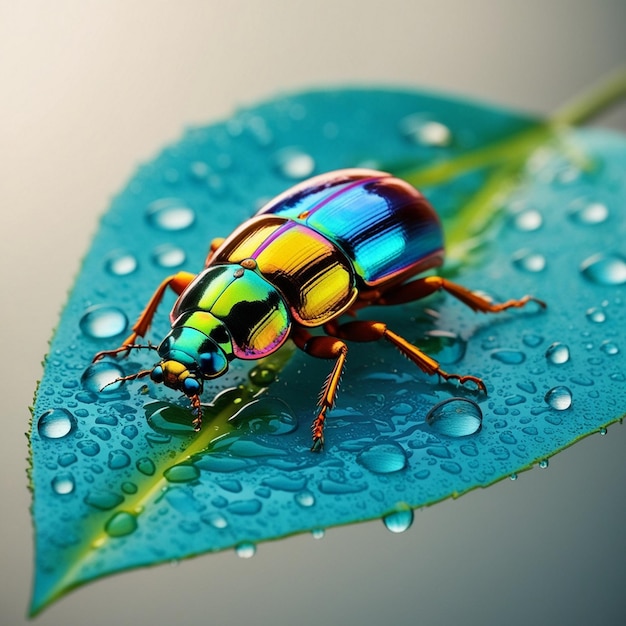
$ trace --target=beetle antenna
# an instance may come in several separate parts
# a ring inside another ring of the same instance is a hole
[[[120,383],[145,377],[151,375],[151,370],[142,370],[138,372],[130,375],[128,375],[123,377],[119,377],[101,387],[99,391],[102,391],[107,388],[107,387],[116,383]],[[141,346],[144,347],[149,347],[147,346]]]

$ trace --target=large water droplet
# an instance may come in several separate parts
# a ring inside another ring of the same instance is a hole
[[[517,268],[525,272],[536,273],[543,271],[546,266],[546,259],[542,254],[536,253],[526,249],[523,249],[513,254],[512,259],[513,265]]]
[[[565,386],[557,386],[550,389],[546,394],[544,398],[547,404],[553,409],[561,411],[569,409],[572,404],[572,394],[569,388]]]
[[[569,216],[576,223],[587,225],[593,225],[602,223],[608,218],[609,214],[608,208],[603,203],[597,202],[586,202],[576,201],[572,206]]]
[[[108,273],[117,276],[125,276],[133,273],[138,268],[138,263],[136,259],[132,254],[122,251],[113,251],[107,258],[105,262],[105,268]]]
[[[158,266],[164,268],[173,268],[178,267],[184,264],[186,260],[186,255],[184,250],[177,246],[170,244],[164,244],[154,249],[152,256],[153,263]]]
[[[105,530],[110,537],[121,537],[130,534],[136,530],[137,526],[137,521],[136,516],[125,511],[118,511],[105,523]]]
[[[435,405],[428,413],[426,417],[426,421],[434,431],[447,436],[456,437],[462,437],[475,434],[481,430],[483,416],[480,406],[471,400],[463,398],[451,398]]]
[[[580,270],[585,278],[597,284],[604,285],[620,285],[626,283],[626,260],[618,254],[610,253],[598,253],[586,259],[580,266]]]
[[[75,481],[72,473],[68,472],[61,472],[55,476],[52,480],[51,485],[54,492],[60,495],[65,495],[69,494],[73,492],[75,488]]]
[[[37,424],[38,433],[42,437],[49,439],[57,439],[65,437],[74,431],[77,426],[77,422],[74,416],[67,410],[63,408],[56,408],[44,412],[39,418]]]
[[[385,474],[396,472],[405,468],[407,463],[407,458],[404,449],[398,444],[394,442],[386,442],[382,443],[375,443],[363,449],[357,456],[357,462],[374,473]]]
[[[147,207],[146,218],[151,225],[161,230],[172,231],[176,231],[183,230],[192,226],[195,220],[195,212],[181,200],[176,198],[164,198],[153,202]]]
[[[568,346],[559,342],[555,342],[549,346],[545,354],[545,355],[549,362],[558,365],[563,364],[569,361],[570,356],[570,352]]]
[[[123,372],[121,368],[114,363],[106,361],[99,361],[92,364],[86,369],[81,377],[81,382],[84,389],[94,393],[110,393],[118,389],[122,383],[116,379],[123,377]]]
[[[251,542],[242,542],[236,546],[235,550],[238,557],[243,558],[250,558],[254,556],[256,552],[256,546]]]
[[[399,505],[396,510],[396,511],[383,517],[383,522],[387,529],[394,533],[401,533],[407,530],[412,524],[414,517],[413,510],[407,505]]]
[[[300,180],[308,177],[312,175],[315,169],[315,162],[313,157],[299,149],[295,148],[286,148],[276,153],[276,166],[280,174],[289,179]]]
[[[94,339],[111,338],[120,335],[127,329],[128,323],[128,319],[124,312],[115,307],[106,305],[95,305],[86,310],[79,322],[80,330],[87,336]]]
[[[448,365],[457,363],[464,357],[466,350],[467,342],[453,332],[437,329],[426,332],[424,338],[418,340],[419,345],[427,354],[436,355],[437,361],[442,364]]]
[[[242,429],[255,433],[265,433],[279,435],[291,432],[297,428],[297,419],[288,405],[280,399],[267,397],[255,400],[247,404],[230,418],[229,422]]]

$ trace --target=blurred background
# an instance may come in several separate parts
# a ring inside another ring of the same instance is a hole
[[[626,60],[626,4],[623,0],[477,1],[315,0],[124,2],[0,0],[0,271],[2,286],[0,378],[3,398],[0,470],[0,624],[25,624],[32,572],[32,536],[26,475],[28,409],[47,344],[102,213],[138,165],[177,139],[186,126],[224,120],[238,107],[307,87],[358,85],[415,86],[464,95],[546,115]],[[417,513],[411,530],[394,536],[379,521],[328,531],[321,541],[305,535],[261,545],[253,559],[243,560],[228,552],[110,577],[72,593],[36,618],[42,625],[167,624],[395,624],[624,624],[623,584],[626,574],[625,427],[615,424],[605,437],[593,436],[551,459],[549,469],[526,472],[514,483],[508,481]],[[625,131],[624,108],[598,122]]]

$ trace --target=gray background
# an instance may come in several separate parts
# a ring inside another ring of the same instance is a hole
[[[467,95],[546,114],[626,59],[626,2],[509,2],[286,1],[72,2],[0,1],[0,264],[2,283],[0,378],[3,402],[0,447],[0,624],[22,624],[30,593],[32,543],[26,475],[28,409],[48,340],[102,211],[138,165],[179,136],[185,125],[225,119],[236,107],[300,88],[351,83],[423,86]],[[626,572],[624,427],[615,425],[605,437],[593,436],[552,459],[548,470],[535,469],[521,477],[417,513],[413,528],[401,535],[391,535],[379,521],[330,531],[320,541],[306,535],[260,546],[255,558],[243,560],[229,552],[110,577],[72,593],[38,618],[39,624],[344,624],[626,624],[622,587]],[[607,119],[613,126],[626,128],[623,113]]]

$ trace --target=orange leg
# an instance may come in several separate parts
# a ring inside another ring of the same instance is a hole
[[[324,446],[324,436],[323,431],[326,414],[333,406],[336,398],[348,350],[346,344],[337,338],[325,336],[313,336],[303,328],[295,328],[292,337],[297,346],[310,355],[318,358],[335,359],[334,365],[321,390],[318,402],[318,413],[311,426],[313,443],[310,451],[319,452]]]
[[[178,272],[177,274],[170,276],[164,280],[155,291],[145,308],[132,328],[132,333],[124,340],[119,348],[112,350],[98,352],[93,359],[94,362],[106,356],[113,356],[122,352],[128,353],[134,348],[154,348],[149,344],[148,346],[138,345],[136,342],[138,337],[144,337],[150,326],[157,308],[169,286],[176,294],[180,295],[196,276],[188,272]]]
[[[218,248],[222,245],[226,238],[214,238],[211,242],[209,252],[206,258],[205,263],[205,268],[209,265],[212,260],[214,255]]]
[[[355,321],[339,325],[333,329],[333,334],[341,338],[353,341],[368,342],[384,339],[396,347],[401,353],[415,364],[425,373],[431,375],[438,375],[446,380],[457,380],[462,384],[472,382],[482,391],[486,393],[486,388],[483,381],[476,376],[451,374],[442,370],[438,362],[423,352],[399,335],[388,329],[385,323],[373,321]]]
[[[545,308],[546,304],[542,301],[532,296],[526,295],[519,299],[509,300],[503,303],[494,303],[486,298],[475,293],[464,287],[439,276],[431,276],[424,278],[418,279],[393,289],[388,293],[381,295],[375,304],[390,305],[401,304],[426,297],[440,290],[444,290],[471,308],[475,311],[496,313],[511,308],[520,308],[532,301]]]

